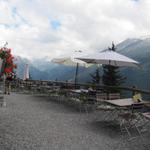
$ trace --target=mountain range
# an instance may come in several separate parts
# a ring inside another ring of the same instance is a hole
[[[142,89],[145,89],[150,90],[150,81],[149,83],[150,75],[150,60],[149,62],[150,56],[150,38],[140,39],[137,38],[133,39],[127,39],[117,45],[116,44],[117,50],[118,52],[124,55],[132,58],[140,62],[140,63],[142,67],[141,69],[125,67],[120,69],[121,73],[127,78],[126,81],[125,85],[130,86],[136,85],[138,87]],[[60,65],[51,62],[46,58],[37,59],[31,60],[17,56],[17,66],[18,66],[16,71],[19,78],[23,78],[23,76],[24,68],[25,64],[29,64],[30,76],[32,79],[41,80],[51,80],[66,81],[66,80],[70,81],[74,81],[75,70],[76,68],[75,67]],[[80,67],[79,66],[79,71],[78,78],[79,82],[88,82],[92,79],[91,78],[90,74],[94,72],[96,68],[94,65],[88,68]]]

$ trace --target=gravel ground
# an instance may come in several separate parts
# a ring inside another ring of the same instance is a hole
[[[136,149],[145,150],[149,149],[139,145],[126,147],[121,144],[119,128],[118,126],[106,126],[105,122],[100,122],[94,121],[95,113],[91,113],[91,114],[87,116],[86,113],[80,113],[71,107],[56,103],[47,97],[42,97],[11,93],[13,94],[5,96],[5,98],[8,106],[0,108],[0,150],[115,150],[119,149],[120,144],[122,150]]]

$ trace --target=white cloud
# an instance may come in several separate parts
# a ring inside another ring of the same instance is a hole
[[[45,1],[37,0],[0,0],[0,34],[0,42],[4,41],[8,41],[9,45],[13,50],[13,53],[19,55],[31,58],[48,56],[49,57],[57,57],[61,55],[69,55],[76,50],[92,51],[101,50],[111,45],[111,40],[117,43],[129,37],[135,37],[139,36],[150,35],[150,0],[137,0],[139,1],[131,0],[104,0],[106,1],[94,0],[91,1],[87,0],[43,0]],[[57,28],[54,27],[55,24],[52,25],[52,22],[56,22]]]

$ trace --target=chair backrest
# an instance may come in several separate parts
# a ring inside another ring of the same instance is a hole
[[[131,105],[131,109],[133,113],[134,112],[142,111],[144,107],[144,104],[142,103],[135,103]]]
[[[110,100],[120,99],[120,93],[109,93],[108,98]]]
[[[96,95],[96,91],[88,91],[88,95],[91,96],[95,97]],[[86,91],[85,90],[85,92],[86,92]]]
[[[96,93],[96,100],[98,101],[107,100],[107,93]]]

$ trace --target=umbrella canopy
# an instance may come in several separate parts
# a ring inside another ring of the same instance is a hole
[[[27,64],[25,64],[23,77],[23,80],[25,80],[29,79],[29,65]]]
[[[3,63],[3,61],[0,57],[0,76],[3,70],[3,66],[4,68]]]
[[[61,64],[69,66],[76,66],[78,62],[80,65],[81,66],[86,66],[87,63],[83,61],[75,59],[76,58],[70,57],[65,57],[61,58],[56,58],[52,59],[52,62],[55,63]]]
[[[83,61],[87,63],[103,64],[107,65],[118,66],[123,66],[134,67],[138,67],[140,66],[139,62],[136,61],[130,58],[116,52],[112,50],[107,50],[102,52],[96,53],[91,54],[93,55],[86,55],[81,57],[77,57],[75,58]]]
[[[76,67],[75,76],[74,83],[75,81],[75,87],[76,85],[78,81],[77,82],[78,78],[78,75],[79,65],[85,67],[91,66],[85,62],[81,60],[75,59],[74,57],[76,56],[71,56],[73,57],[69,57],[57,58],[52,59],[51,62],[65,65],[70,66],[75,66]]]
[[[2,68],[3,60],[0,58],[0,71]]]

